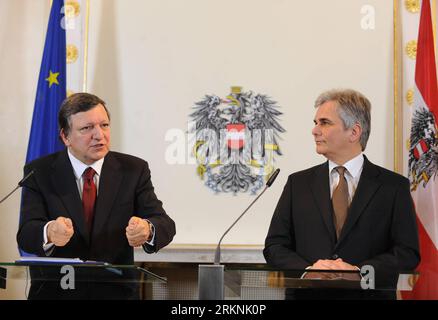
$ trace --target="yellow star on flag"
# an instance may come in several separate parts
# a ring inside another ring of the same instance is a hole
[[[49,88],[54,84],[60,85],[59,84],[57,77],[59,76],[59,72],[55,73],[53,73],[50,69],[49,73],[50,71],[49,77],[45,79],[45,80],[49,82]]]

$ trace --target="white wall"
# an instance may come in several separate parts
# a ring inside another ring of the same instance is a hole
[[[373,102],[372,131],[366,154],[374,163],[393,169],[393,150],[392,1],[338,0],[334,1],[250,0],[226,0],[220,1],[178,0],[92,0],[91,4],[90,21],[88,90],[102,97],[107,103],[112,115],[113,149],[139,156],[149,161],[157,193],[178,226],[174,243],[200,244],[215,243],[223,232],[254,197],[247,195],[215,195],[197,178],[195,165],[168,165],[165,161],[165,150],[171,144],[164,139],[167,130],[175,127],[185,131],[193,103],[207,94],[228,95],[231,85],[240,85],[246,90],[268,94],[282,106],[281,124],[286,130],[280,143],[284,156],[275,158],[282,171],[276,183],[227,237],[223,243],[236,244],[262,244],[274,209],[288,174],[322,162],[323,158],[315,154],[311,133],[315,98],[321,91],[335,87],[350,87],[361,91]],[[47,23],[49,6],[47,0],[0,0],[0,123],[3,133],[0,137],[0,167],[2,171],[0,182],[0,195],[6,194],[20,178],[26,151],[38,75]],[[0,260],[9,261],[17,257],[15,238],[20,197],[18,192],[0,207]],[[375,30],[361,29],[361,9],[365,4],[375,7]],[[22,289],[17,289],[16,296],[20,296]]]
[[[204,186],[196,175],[194,165],[167,165],[165,159],[165,152],[170,143],[163,140],[168,129],[174,127],[185,131],[192,105],[206,94],[228,95],[231,85],[241,85],[246,90],[268,94],[282,106],[281,124],[287,129],[280,144],[285,156],[276,157],[282,172],[276,184],[228,236],[224,242],[235,244],[262,244],[277,200],[289,173],[322,162],[322,158],[315,154],[311,131],[314,113],[313,101],[321,91],[334,87],[350,87],[358,89],[368,96],[374,105],[372,131],[367,154],[376,163],[392,168],[392,107],[393,103],[392,76],[392,3],[379,1],[365,2],[376,7],[376,25],[374,30],[364,31],[361,27],[363,1],[279,1],[249,0],[201,1],[197,0],[175,1],[130,1],[126,2],[106,0],[93,2],[91,15],[89,89],[105,98],[114,115],[113,132],[115,139],[114,148],[137,155],[148,160],[152,168],[153,180],[169,214],[177,221],[176,243],[215,243],[223,232],[254,197],[247,195],[216,195]]]

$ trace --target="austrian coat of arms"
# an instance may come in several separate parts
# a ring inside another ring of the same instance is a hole
[[[254,195],[263,185],[265,180],[275,169],[274,156],[282,154],[278,141],[280,133],[286,132],[279,122],[278,116],[282,115],[276,102],[266,95],[249,92],[243,92],[241,87],[231,87],[231,93],[224,98],[214,95],[207,95],[200,101],[196,102],[190,115],[192,119],[191,133],[194,133],[193,152],[197,166],[197,173],[201,180],[205,180],[205,185],[216,193],[223,192],[236,194],[249,191]]]
[[[429,109],[422,107],[415,109],[413,114],[410,140],[409,159],[408,165],[409,167],[409,175],[412,191],[416,190],[418,185],[422,182],[422,187],[426,187],[431,178],[435,178],[438,172],[438,131],[433,113]]]

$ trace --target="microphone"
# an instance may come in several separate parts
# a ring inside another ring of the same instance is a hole
[[[274,182],[278,175],[281,169],[277,168],[272,174],[266,183],[265,187],[262,191],[251,203],[245,210],[234,222],[225,232],[220,239],[215,252],[214,264],[219,266],[220,262],[221,253],[220,250],[220,246],[222,241],[225,236],[242,217],[262,195]]]
[[[0,199],[0,204],[2,203],[10,196],[19,188],[23,186],[24,182],[30,178],[35,172],[35,170],[31,170],[23,179],[19,181],[17,187],[16,187],[7,195],[1,200]]]

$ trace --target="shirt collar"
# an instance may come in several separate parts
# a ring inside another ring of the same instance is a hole
[[[88,167],[92,167],[96,172],[97,175],[100,176],[104,160],[104,158],[101,159],[97,161],[90,165],[85,164],[74,156],[70,151],[68,148],[68,155],[73,168],[76,179],[80,179],[81,178],[83,173]]]
[[[345,167],[347,171],[353,178],[357,178],[357,177],[360,173],[363,166],[364,160],[363,152],[359,154],[359,155],[348,161],[342,166]],[[340,166],[329,159],[329,172],[331,173],[335,167],[336,167]]]

